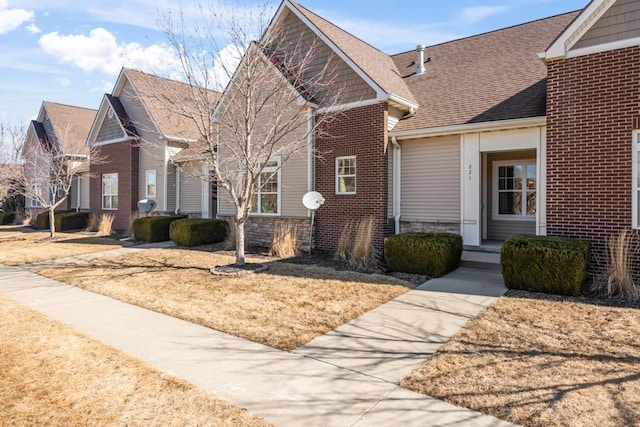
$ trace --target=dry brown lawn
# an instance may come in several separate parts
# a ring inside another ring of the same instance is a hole
[[[49,231],[39,231],[35,232],[5,233],[0,234],[0,264],[16,266],[62,258],[103,251],[131,245],[131,242],[123,242],[107,237],[96,237],[90,234],[76,233],[56,233],[56,240],[49,240]]]
[[[212,266],[231,263],[234,259],[227,254],[175,249],[154,249],[134,254],[38,270],[39,274],[124,301],[283,350],[291,350],[410,290],[408,283],[386,276],[334,270],[330,268],[271,262],[267,271],[238,277],[215,276],[208,271]]]
[[[401,383],[404,387],[526,426],[640,426],[640,310],[632,308],[614,308],[583,303],[503,297],[475,318],[435,355],[418,368]]]
[[[70,328],[20,304],[4,296],[0,296],[0,386],[0,426],[96,426],[119,425],[170,426],[201,426],[220,425],[265,426],[270,424],[250,415],[247,411],[220,400],[188,383],[160,372],[131,357],[76,332]]]

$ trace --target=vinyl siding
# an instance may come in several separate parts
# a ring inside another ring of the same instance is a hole
[[[460,136],[445,136],[405,141],[401,141],[402,150],[401,205],[401,217],[403,221],[444,222],[460,222],[460,162]]]
[[[198,163],[196,164],[191,164],[183,165],[180,171],[180,212],[184,214],[200,214],[202,211],[202,181],[200,178],[202,165]]]
[[[167,167],[167,210],[171,212],[175,211],[176,207],[176,166],[172,164],[168,164]]]
[[[388,181],[387,185],[388,199],[387,214],[388,218],[393,218],[394,199],[393,198],[393,177],[394,179],[393,170],[393,156],[394,150],[393,145],[390,144],[387,151],[388,163]]]
[[[110,119],[107,114],[98,133],[97,140],[98,142],[113,140],[125,137],[122,129],[115,114]]]
[[[134,123],[135,127],[139,134],[141,139],[140,141],[138,179],[139,184],[138,200],[146,198],[146,177],[145,175],[147,170],[156,170],[156,196],[154,199],[157,203],[156,210],[160,212],[168,211],[168,207],[165,204],[165,147],[164,140],[160,139],[153,123],[149,117],[146,110],[136,94],[129,82],[126,82],[119,97],[121,102],[127,113]]]
[[[90,182],[90,173],[84,173],[80,175],[80,190],[81,188],[80,195],[81,196],[80,203],[80,209],[87,210],[90,208],[90,192],[89,188]]]
[[[581,48],[595,46],[602,44],[640,37],[640,2],[633,0],[618,0],[586,33],[574,46],[574,48]]]
[[[286,29],[285,39],[290,39],[289,44],[297,50],[305,53],[314,49],[314,61],[309,68],[309,74],[313,74],[315,70],[321,70],[333,53],[329,46],[323,42],[296,16],[290,11],[283,24]],[[337,60],[334,67],[329,74],[335,74],[335,83],[331,85],[341,92],[340,103],[346,103],[372,99],[376,97],[375,91],[361,78],[357,74],[349,65],[336,56],[333,57]],[[326,99],[328,92],[321,92],[314,95],[314,98],[322,105],[323,100]]]
[[[493,163],[498,161],[519,160],[533,160],[535,163],[536,155],[536,150],[524,150],[522,151],[515,151],[499,153],[493,153],[487,154],[487,230],[487,238],[490,240],[506,240],[510,235],[526,233],[527,234],[535,234],[536,230],[536,220],[521,221],[503,220],[493,220],[493,192],[495,184],[493,173]]]

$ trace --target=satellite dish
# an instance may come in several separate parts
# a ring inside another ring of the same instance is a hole
[[[156,200],[150,199],[143,199],[137,202],[138,211],[139,210],[143,212],[148,213],[152,211],[156,208],[157,204]]]
[[[308,209],[314,211],[318,209],[325,201],[325,200],[321,193],[314,191],[310,191],[305,194],[302,199],[303,205]]]

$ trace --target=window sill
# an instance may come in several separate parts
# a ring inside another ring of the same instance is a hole
[[[509,215],[494,215],[493,217],[492,215],[492,220],[497,221],[508,221],[529,222],[535,222],[537,217],[533,216],[529,216]]]

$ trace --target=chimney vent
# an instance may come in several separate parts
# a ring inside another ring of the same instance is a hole
[[[424,73],[425,71],[424,62],[424,54],[425,46],[421,44],[419,45],[418,45],[416,49],[417,53],[417,64],[416,75],[420,75]]]

